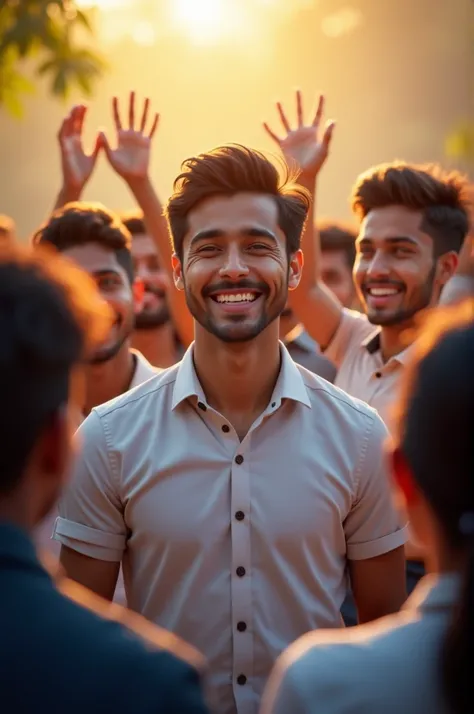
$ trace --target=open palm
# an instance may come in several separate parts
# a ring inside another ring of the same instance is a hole
[[[63,181],[64,185],[81,191],[93,172],[100,147],[100,142],[97,138],[93,152],[87,153],[84,148],[82,132],[87,109],[86,105],[79,105],[74,107],[62,123],[58,136],[61,154]]]
[[[133,91],[130,95],[128,118],[128,128],[123,128],[121,118],[118,98],[114,97],[113,102],[113,113],[116,131],[116,148],[112,148],[107,138],[102,134],[102,141],[109,161],[114,170],[125,180],[130,180],[138,178],[144,178],[148,172],[151,150],[152,139],[158,125],[159,115],[155,113],[150,131],[146,133],[146,126],[148,118],[149,104],[149,99],[145,99],[141,119],[137,129],[135,125],[135,95]]]
[[[305,124],[303,116],[303,105],[301,92],[297,91],[296,95],[297,111],[297,124],[295,128],[291,127],[285,112],[281,104],[277,102],[277,109],[286,135],[280,137],[264,122],[264,128],[269,135],[278,145],[286,161],[290,165],[296,163],[300,170],[307,173],[317,174],[322,167],[327,157],[335,123],[329,121],[321,135],[320,127],[324,106],[324,96],[319,97],[318,106],[313,121],[309,124]]]

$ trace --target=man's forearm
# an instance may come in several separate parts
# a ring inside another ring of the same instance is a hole
[[[67,204],[73,202],[81,200],[82,190],[78,188],[63,186],[60,190],[57,196],[53,211],[55,211],[61,208]]]

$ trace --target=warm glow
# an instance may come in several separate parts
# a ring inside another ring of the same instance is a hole
[[[172,11],[175,22],[196,40],[206,42],[217,38],[229,30],[232,30],[233,20],[233,15],[232,0],[173,0],[172,5]]]
[[[132,5],[132,0],[75,0],[78,7],[87,9],[89,8],[96,7],[101,10],[107,11],[125,7]]]

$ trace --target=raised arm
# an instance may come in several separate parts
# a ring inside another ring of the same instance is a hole
[[[150,100],[146,97],[142,110],[136,113],[135,92],[130,92],[127,127],[122,124],[120,105],[117,96],[112,99],[112,108],[116,133],[115,147],[114,149],[105,134],[100,134],[100,141],[104,148],[110,164],[115,171],[127,184],[142,212],[149,232],[154,241],[161,265],[166,270],[172,284],[174,284],[171,260],[172,256],[172,249],[166,220],[163,214],[163,208],[150,178],[149,169],[152,141],[159,122],[159,115],[154,113],[149,123]],[[194,321],[187,307],[184,293],[175,289],[171,289],[168,296],[170,313],[181,342],[187,347],[194,338]],[[140,119],[135,118],[138,113]]]
[[[278,136],[265,122],[264,127],[266,131],[279,147],[288,165],[299,170],[298,182],[311,192],[313,199],[302,241],[302,247],[304,255],[304,269],[299,287],[289,295],[294,310],[310,335],[324,349],[334,336],[341,319],[342,307],[337,299],[321,280],[320,265],[320,245],[319,236],[315,225],[316,185],[319,173],[326,161],[335,124],[329,121],[322,132],[320,130],[324,108],[324,96],[319,97],[318,105],[313,118],[308,124],[304,120],[303,98],[301,92],[296,91],[297,122],[293,129],[282,106],[279,102],[277,108],[283,128],[283,136]]]
[[[54,210],[58,209],[70,202],[80,200],[84,189],[93,172],[101,146],[101,140],[99,134],[96,138],[94,147],[91,153],[86,152],[83,145],[83,128],[88,108],[84,105],[78,105],[73,107],[62,123],[58,135],[58,140],[61,158],[62,180],[62,185],[55,203]]]

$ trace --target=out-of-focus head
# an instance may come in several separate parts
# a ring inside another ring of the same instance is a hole
[[[0,518],[18,518],[31,529],[47,514],[56,501],[67,471],[70,458],[74,399],[81,386],[79,365],[96,342],[102,338],[109,328],[111,319],[110,311],[100,298],[92,281],[73,264],[50,250],[2,246],[0,250],[0,390],[2,397],[2,408],[0,414],[2,445],[0,452]]]
[[[51,245],[58,251],[72,260],[93,278],[103,299],[111,308],[115,316],[115,320],[107,338],[91,358],[91,362],[96,364],[109,361],[118,353],[130,335],[134,327],[135,311],[133,288],[134,277],[131,250],[131,237],[129,231],[115,214],[99,204],[78,202],[68,204],[53,214],[49,220],[33,237],[33,243],[37,245]]]
[[[148,233],[142,215],[138,213],[130,213],[121,215],[122,221],[129,231],[132,237],[131,251],[136,279],[142,282],[144,290],[140,308],[135,317],[135,329],[148,329],[158,327],[168,323],[170,319],[170,315],[166,298],[170,287],[170,283],[167,273],[160,264],[158,254],[153,239]]]
[[[259,152],[239,145],[231,145],[218,148],[185,161],[174,186],[175,191],[169,201],[166,211],[175,252],[173,261],[176,287],[185,290],[188,307],[199,325],[224,342],[245,342],[254,338],[279,316],[286,304],[288,291],[298,286],[302,265],[300,240],[310,201],[308,193],[293,182],[287,172],[281,175],[275,165]]]
[[[11,242],[15,241],[16,237],[16,227],[13,219],[6,215],[0,213],[0,245],[6,242]]]
[[[352,193],[352,208],[361,221],[359,236],[356,243],[357,254],[354,269],[354,278],[360,299],[371,322],[382,326],[401,325],[410,321],[418,311],[437,303],[442,289],[457,267],[458,255],[468,230],[468,215],[469,203],[467,182],[457,172],[446,174],[437,166],[418,167],[399,162],[374,167],[359,177]]]
[[[355,288],[352,274],[355,258],[355,243],[357,236],[357,232],[351,225],[347,225],[341,222],[327,221],[319,221],[318,228],[321,244],[320,268],[322,280],[326,285],[336,296],[342,305],[349,308],[353,307],[355,303]]]

